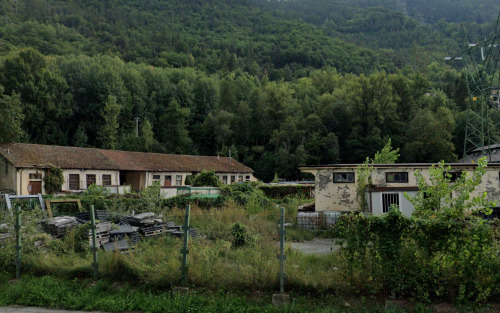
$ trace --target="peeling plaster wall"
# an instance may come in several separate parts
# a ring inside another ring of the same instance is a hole
[[[3,190],[7,190],[16,191],[17,179],[16,170],[11,163],[7,161],[2,157],[0,157],[0,189]]]
[[[359,210],[359,205],[356,198],[357,194],[357,183],[333,183],[333,174],[340,172],[355,172],[355,167],[352,168],[311,169],[304,170],[304,172],[315,174],[315,199],[316,211],[337,211],[350,212]],[[429,182],[430,173],[429,168],[400,167],[402,168],[382,168],[374,169],[371,176],[373,187],[380,187],[394,188],[403,187],[417,187],[417,179],[415,175],[416,170],[419,170],[425,179]],[[472,196],[476,196],[483,192],[487,192],[489,201],[496,201],[498,206],[500,206],[500,167],[488,167],[484,176],[480,184]],[[408,172],[408,183],[386,183],[386,172]],[[372,206],[373,214],[378,215],[382,214],[381,192],[372,192]],[[413,206],[402,195],[400,201],[403,213],[409,216],[413,211]],[[472,171],[475,169],[471,168],[466,171]],[[407,192],[410,194],[417,194],[414,192]]]

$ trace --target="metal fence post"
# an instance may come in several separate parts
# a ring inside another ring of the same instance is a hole
[[[20,279],[21,271],[21,239],[20,235],[21,221],[21,208],[19,205],[16,210],[16,218],[15,227],[16,243],[15,247],[16,253],[16,279]]]
[[[92,239],[92,245],[93,261],[92,265],[93,269],[93,275],[94,281],[98,281],[98,267],[97,248],[97,244],[96,227],[95,216],[94,205],[91,205],[90,208],[91,225]]]
[[[284,271],[284,264],[286,257],[284,253],[285,235],[286,235],[285,224],[285,211],[284,207],[281,207],[281,217],[279,234],[280,236],[280,256],[279,254],[278,258],[280,261],[280,269],[279,273],[280,285],[280,294],[284,294],[285,293],[284,288],[284,286],[286,275]]]
[[[181,270],[181,286],[185,287],[187,282],[187,273],[188,269],[187,264],[187,256],[189,252],[188,247],[189,226],[190,214],[190,204],[186,205],[185,218],[184,224],[182,228],[183,228],[184,232],[184,242],[183,247],[181,251],[182,257],[182,262],[180,270]]]

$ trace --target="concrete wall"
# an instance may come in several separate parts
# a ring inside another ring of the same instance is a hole
[[[12,165],[11,163],[6,161],[3,157],[0,157],[0,190],[7,191],[12,191],[16,192],[17,190],[17,179],[16,170]]]
[[[315,197],[316,211],[336,211],[349,212],[358,211],[360,206],[357,200],[357,176],[354,183],[333,183],[334,173],[355,172],[356,168],[311,169],[303,170],[315,175]],[[372,176],[372,186],[393,189],[413,187],[417,187],[417,178],[415,174],[417,169],[421,172],[422,176],[429,182],[430,174],[429,168],[404,168],[383,168],[373,169]],[[500,207],[500,168],[496,167],[488,167],[484,176],[480,184],[472,196],[477,195],[483,192],[488,192],[488,200],[495,201]],[[386,183],[386,172],[408,172],[408,183]],[[378,214],[382,212],[381,197],[381,192],[373,192],[372,197],[373,205],[372,209],[374,214]],[[413,208],[409,202],[402,196],[400,202],[406,215],[411,214]],[[472,167],[466,171],[473,171]]]

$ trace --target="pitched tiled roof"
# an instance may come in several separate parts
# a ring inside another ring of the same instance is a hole
[[[252,169],[232,159],[226,157],[182,155],[106,150],[91,148],[16,143],[10,144],[0,143],[0,154],[17,168],[27,168],[32,167],[45,168],[50,164],[65,169],[92,169],[113,170],[183,172],[198,172],[202,170],[213,170],[217,172],[238,173],[251,173]]]

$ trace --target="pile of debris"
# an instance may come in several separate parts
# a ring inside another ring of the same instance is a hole
[[[142,214],[121,216],[115,221],[119,224],[112,224],[110,216],[106,211],[95,211],[97,246],[102,248],[107,251],[118,251],[125,252],[130,249],[144,238],[168,235],[179,237],[184,237],[184,232],[181,226],[177,226],[172,222],[164,222],[162,217],[151,212],[141,213]],[[64,216],[46,220],[42,222],[46,231],[50,234],[56,237],[61,237],[73,226],[90,223],[91,217],[90,212],[79,212],[74,217]],[[190,236],[194,237],[198,236],[198,232],[195,227],[190,230]],[[92,232],[90,229],[88,235],[90,245],[93,245]]]

